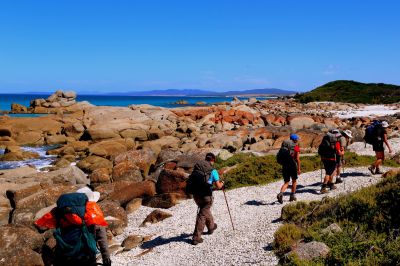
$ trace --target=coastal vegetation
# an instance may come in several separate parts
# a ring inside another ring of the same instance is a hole
[[[285,223],[276,231],[273,246],[275,253],[282,258],[301,239],[306,242],[315,241],[323,242],[330,248],[330,252],[326,258],[312,261],[301,261],[295,256],[286,256],[282,263],[289,265],[400,265],[400,239],[399,235],[400,217],[398,210],[400,199],[400,174],[388,177],[377,184],[337,198],[327,198],[322,201],[302,202],[286,205],[282,210],[282,218]],[[342,229],[335,233],[327,233],[322,230],[335,223]]]
[[[281,167],[276,161],[275,155],[267,155],[258,157],[249,153],[239,153],[224,161],[218,158],[217,157],[216,168],[219,169],[226,167],[230,167],[234,168],[223,175],[227,189],[231,189],[246,186],[267,184],[268,183],[274,182],[282,178]],[[361,156],[351,152],[346,152],[346,163],[345,167],[367,166],[373,163],[375,157],[371,156]],[[307,172],[321,169],[320,157],[316,155],[314,156],[305,156],[301,157],[301,166],[302,172]],[[400,167],[400,164],[393,160],[390,159],[385,161],[385,166],[396,167]]]
[[[336,80],[338,81],[333,81],[316,88],[312,91],[300,94],[296,94],[294,98],[302,103],[306,103],[316,101],[331,101],[338,102],[357,103],[380,104],[386,104],[395,103],[400,101],[400,86],[381,83],[364,83],[348,80]]]

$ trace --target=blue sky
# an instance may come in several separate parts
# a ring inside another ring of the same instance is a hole
[[[204,89],[216,91],[269,88],[276,88],[306,91],[333,80],[348,79],[364,82],[379,82],[400,84],[400,21],[398,17],[400,9],[400,1],[349,1],[250,0],[154,1],[150,0],[136,1],[72,1],[0,1],[0,92],[53,91],[57,89],[71,89],[80,92],[120,92],[159,89]]]

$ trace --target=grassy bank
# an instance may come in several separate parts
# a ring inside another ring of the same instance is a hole
[[[341,197],[308,203],[302,202],[286,205],[282,211],[282,218],[285,222],[275,234],[274,249],[277,255],[282,257],[298,240],[303,239],[307,242],[313,240],[323,242],[330,247],[331,251],[327,258],[313,261],[300,261],[295,257],[289,257],[284,264],[289,265],[400,265],[400,239],[399,235],[400,219],[400,174],[386,179],[375,185]],[[324,234],[320,231],[335,222],[342,228],[342,232],[333,234]]]
[[[222,161],[218,157],[215,165],[218,170],[224,167],[236,166],[235,168],[223,175],[227,188],[231,189],[245,186],[266,184],[272,182],[282,179],[281,166],[276,161],[276,156],[270,155],[258,157],[248,153],[235,154],[235,155],[226,161]],[[345,157],[346,159],[346,167],[368,166],[374,161],[374,156],[359,156],[354,153],[346,153]],[[302,172],[308,172],[320,169],[321,167],[319,156],[305,156],[301,158],[301,166]],[[400,164],[398,164],[392,160],[385,161],[385,166],[400,167]]]

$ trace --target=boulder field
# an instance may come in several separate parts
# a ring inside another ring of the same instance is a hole
[[[295,131],[301,138],[300,146],[304,152],[315,152],[324,133],[333,128],[351,129],[355,141],[362,140],[364,130],[373,118],[365,117],[342,119],[333,116],[331,111],[347,111],[361,107],[354,104],[316,103],[302,104],[289,100],[237,101],[210,106],[174,108],[170,109],[146,105],[134,105],[127,107],[105,107],[76,102],[76,93],[58,91],[47,99],[36,99],[31,101],[30,107],[13,105],[12,112],[50,113],[43,117],[21,118],[0,117],[0,149],[4,149],[4,154],[0,155],[0,161],[22,160],[37,158],[37,154],[23,151],[19,146],[30,145],[55,145],[48,153],[58,157],[53,166],[46,168],[47,172],[28,167],[9,170],[0,170],[0,238],[6,235],[27,235],[26,243],[22,249],[18,237],[7,241],[0,240],[0,260],[5,257],[6,265],[24,264],[27,255],[35,265],[44,265],[52,252],[43,252],[54,247],[54,239],[50,231],[44,231],[34,226],[33,222],[55,206],[56,199],[63,193],[75,191],[81,187],[89,184],[102,194],[99,203],[109,224],[109,238],[121,234],[128,223],[127,214],[135,211],[142,205],[153,208],[167,209],[188,198],[185,192],[186,181],[195,163],[203,158],[208,151],[226,159],[236,152],[272,153],[278,150],[283,140]],[[392,126],[391,136],[398,136],[400,114],[385,117]],[[159,220],[149,217],[143,224]],[[8,257],[9,253],[24,255]]]

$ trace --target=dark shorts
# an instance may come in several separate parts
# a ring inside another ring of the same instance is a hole
[[[325,168],[326,175],[332,175],[336,168],[336,161],[334,160],[323,160],[324,170]]]
[[[383,152],[384,150],[384,143],[382,142],[376,142],[378,143],[374,143],[373,146],[373,151],[378,152]]]
[[[284,180],[284,182],[288,182],[292,179],[293,181],[297,180],[298,177],[297,172],[297,168],[295,167],[283,167],[282,169],[282,173]]]

